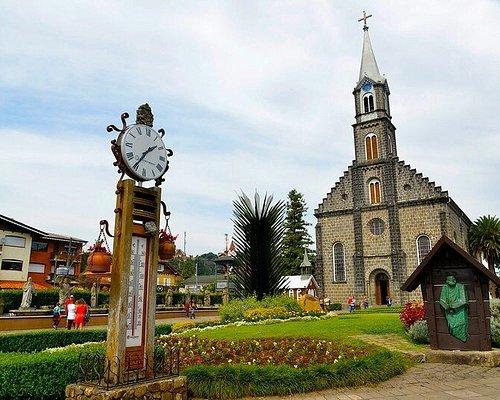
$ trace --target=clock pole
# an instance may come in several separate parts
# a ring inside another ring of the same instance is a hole
[[[106,357],[106,368],[109,373],[103,378],[110,384],[126,383],[129,377],[147,379],[154,376],[154,345],[158,248],[159,242],[158,229],[160,222],[161,192],[160,185],[164,179],[162,177],[168,168],[168,162],[164,152],[155,156],[151,149],[160,147],[164,150],[162,139],[153,129],[153,116],[147,104],[138,108],[136,125],[126,126],[127,113],[122,114],[123,127],[121,130],[112,125],[107,129],[121,132],[118,139],[112,141],[112,150],[117,160],[115,164],[122,175],[117,185],[116,192],[115,223],[110,297]],[[158,163],[158,168],[153,172],[147,171],[142,180],[137,179],[142,176],[136,167],[145,160],[147,164]],[[156,185],[150,188],[142,187],[142,181],[155,179]],[[136,146],[137,150],[132,156],[128,156],[129,149],[124,150],[125,146],[132,148]],[[172,150],[166,149],[166,155],[173,155]],[[122,179],[125,174],[135,179]],[[164,162],[162,171],[160,171],[160,162]],[[130,139],[123,139],[124,135],[130,135]],[[128,141],[137,141],[129,146]],[[147,130],[140,127],[152,128]],[[159,157],[158,161],[152,157]]]

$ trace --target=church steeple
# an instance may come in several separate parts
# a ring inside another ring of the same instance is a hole
[[[366,15],[366,11],[363,11],[363,17],[357,21],[364,21],[364,36],[362,56],[358,84],[362,82],[364,78],[368,78],[374,82],[383,83],[387,80],[380,73],[377,64],[373,51],[368,31],[370,29],[366,23],[366,19],[373,16],[371,15]]]
[[[369,29],[366,20],[373,15],[368,15],[363,10],[363,17],[357,21],[364,22],[363,30],[364,32],[363,47],[359,77],[353,92],[355,99],[356,122],[354,126],[355,134],[355,150],[357,163],[376,162],[389,159],[396,155],[395,128],[391,122],[389,99],[390,92],[386,78],[380,74],[369,36]],[[380,128],[374,129],[375,125]]]

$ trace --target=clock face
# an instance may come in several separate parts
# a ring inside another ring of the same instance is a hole
[[[363,91],[368,92],[372,89],[372,84],[369,82],[365,82],[362,86]]]
[[[162,176],[167,171],[167,151],[159,134],[149,126],[141,124],[136,124],[129,127],[122,135],[120,141],[120,149],[123,161],[126,167],[128,175],[137,180],[142,181],[146,181],[156,179]]]

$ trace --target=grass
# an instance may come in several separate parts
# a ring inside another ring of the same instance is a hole
[[[235,340],[241,339],[260,338],[281,337],[285,336],[306,337],[338,341],[343,341],[350,336],[365,334],[395,334],[405,337],[404,329],[399,319],[399,314],[396,312],[390,313],[386,312],[382,313],[371,312],[356,312],[349,314],[339,314],[338,316],[326,319],[300,321],[302,320],[280,322],[275,324],[238,326],[230,325],[216,329],[196,332],[196,336],[204,338]],[[189,335],[193,333],[185,333]]]
[[[197,397],[219,399],[231,399],[249,396],[260,396],[287,395],[325,389],[373,384],[386,380],[405,371],[414,362],[400,354],[381,349],[356,339],[352,339],[351,336],[371,334],[394,334],[407,338],[397,310],[391,311],[385,309],[381,312],[369,311],[359,311],[349,314],[342,314],[327,319],[286,321],[269,324],[257,324],[238,326],[232,325],[200,331],[188,331],[184,335],[194,340],[193,337],[213,340],[238,341],[249,339],[263,340],[267,338],[281,338],[285,337],[310,338],[347,344],[368,351],[365,356],[339,360],[335,363],[316,365],[303,368],[296,368],[286,365],[279,365],[271,367],[238,364],[217,366],[201,365],[187,367],[182,371],[188,378],[189,393]]]

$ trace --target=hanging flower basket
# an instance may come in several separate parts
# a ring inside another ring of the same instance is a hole
[[[111,255],[105,246],[103,246],[103,240],[98,240],[94,245],[90,246],[89,251],[91,252],[87,260],[87,268],[90,272],[97,273],[105,273],[110,271],[112,261],[112,257]]]
[[[175,252],[176,248],[175,243],[177,236],[173,236],[170,232],[162,229],[159,235],[159,260],[167,260],[171,259],[175,256]]]

